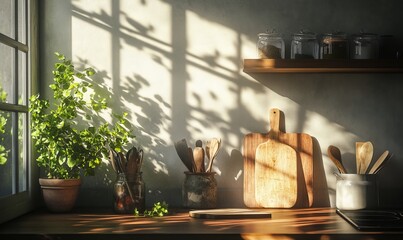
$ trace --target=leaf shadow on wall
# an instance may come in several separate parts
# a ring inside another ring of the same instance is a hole
[[[109,107],[108,112],[120,114],[124,112],[133,113],[127,117],[132,128],[131,130],[136,137],[126,146],[125,153],[132,146],[143,148],[145,152],[142,170],[147,172],[158,173],[158,180],[168,184],[171,180],[168,175],[174,169],[167,169],[168,164],[163,162],[166,158],[163,153],[167,149],[171,147],[165,140],[158,136],[164,121],[169,119],[162,108],[172,108],[169,104],[163,100],[162,96],[156,95],[147,98],[139,93],[142,89],[150,85],[148,81],[139,75],[135,75],[132,77],[127,77],[127,84],[117,89],[110,89],[108,82],[113,81],[106,71],[99,71],[90,79],[85,80],[94,85],[95,94],[106,99]],[[110,164],[103,164],[96,170],[95,176],[87,177],[84,182],[84,185],[81,191],[85,191],[86,196],[90,193],[93,198],[105,199],[105,196],[112,196],[112,188],[116,175]],[[104,206],[108,202],[98,201],[95,203],[86,197],[82,197],[79,199],[80,205]],[[82,68],[91,65],[87,60],[79,58],[78,68]],[[158,201],[170,199],[158,199],[160,192],[156,190],[153,192],[149,192],[151,198],[156,198]],[[158,153],[152,150],[152,147],[157,145],[165,150]],[[100,123],[108,120],[103,118],[100,114]],[[132,105],[139,109],[134,111],[131,108]],[[148,177],[152,177],[152,173],[150,176],[144,176],[146,183]],[[131,105],[125,105],[121,103],[128,103]],[[153,116],[151,119],[147,116]]]

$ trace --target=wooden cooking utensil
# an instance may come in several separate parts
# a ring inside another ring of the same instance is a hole
[[[369,171],[368,173],[370,174],[374,174],[384,163],[387,159],[389,154],[389,152],[387,149],[377,160],[373,165]]]
[[[297,153],[292,147],[279,141],[279,131],[280,111],[275,110],[270,113],[270,123],[271,129],[269,132],[269,138],[266,142],[259,144],[256,150],[255,163],[255,195],[257,203],[263,207],[268,208],[291,208],[296,204],[297,198]]]
[[[340,149],[332,145],[331,144],[328,148],[327,153],[328,151],[328,155],[332,161],[338,169],[340,173],[344,174],[348,172],[346,170],[342,163],[341,156],[341,154]]]
[[[386,162],[390,160],[393,156],[393,154],[389,154],[387,157],[379,167],[375,170],[374,174],[377,174],[380,170],[384,168]]]
[[[195,147],[193,150],[193,156],[195,164],[195,172],[203,172],[205,171],[204,162],[204,149],[201,147]]]
[[[208,164],[206,171],[206,173],[209,169],[211,159],[210,154],[210,149],[211,141],[209,140],[206,141],[205,150],[205,154],[207,158],[208,162],[207,164]]]
[[[360,174],[361,170],[361,161],[362,163],[361,159],[360,150],[362,146],[365,143],[363,142],[356,142],[356,170],[357,174]]]
[[[361,146],[359,154],[361,163],[360,164],[360,174],[365,174],[372,160],[373,154],[373,146],[371,142],[367,141]]]
[[[120,158],[123,173],[125,173],[126,175],[127,171],[127,161],[123,153],[121,152],[119,152],[118,154],[119,156],[119,160]]]
[[[118,173],[118,169],[116,165],[116,161],[114,151],[111,149],[109,152],[109,159],[111,163],[113,170],[117,173]]]
[[[138,168],[136,160],[138,156],[133,147],[127,152],[126,157],[127,162],[126,173],[128,178],[130,178],[135,175],[138,171]]]
[[[286,133],[281,130],[279,125],[275,126],[278,131],[279,136],[278,141],[292,147],[297,153],[297,183],[298,187],[297,189],[298,193],[297,202],[294,207],[308,207],[312,206],[314,200],[313,189],[314,182],[313,175],[313,141],[311,136],[305,133]],[[256,201],[256,197],[255,186],[256,182],[255,173],[255,160],[256,150],[259,144],[266,142],[270,138],[269,133],[249,133],[244,136],[242,153],[244,160],[244,203],[247,207],[254,208],[262,208],[261,204]],[[282,116],[280,109],[272,109],[271,112],[275,111],[279,112],[280,122],[282,122]],[[274,124],[270,124],[271,128]]]
[[[221,145],[221,139],[214,138],[210,140],[209,152],[210,160],[206,172],[210,172],[212,171],[212,167],[213,163],[214,160],[217,155]]]
[[[201,140],[197,140],[195,144],[196,147],[202,147],[202,141]]]
[[[138,151],[137,166],[137,172],[141,172],[141,170],[143,163],[144,157],[144,153],[143,149],[139,148]]]
[[[190,147],[188,147],[188,154],[190,162],[192,166],[192,172],[196,172],[196,167],[193,154],[193,149]]]
[[[188,146],[186,142],[186,139],[182,139],[174,143],[175,147],[175,148],[179,157],[186,167],[190,172],[193,172],[193,166],[192,159],[191,157],[190,159]],[[192,155],[193,157],[193,154]]]

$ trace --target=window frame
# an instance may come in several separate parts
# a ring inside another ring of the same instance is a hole
[[[16,49],[16,54],[20,50],[27,53],[27,70],[26,91],[26,105],[21,105],[4,103],[0,103],[0,110],[5,110],[14,113],[22,112],[26,113],[27,134],[23,140],[26,144],[27,148],[25,159],[26,157],[26,191],[21,192],[8,196],[0,198],[0,223],[2,223],[26,213],[37,207],[39,202],[39,187],[38,183],[39,171],[33,159],[33,152],[30,134],[30,116],[28,110],[29,96],[38,92],[38,38],[38,0],[24,0],[26,8],[25,18],[26,30],[26,45],[14,39],[0,33],[0,43],[7,45]],[[16,74],[18,70],[18,56],[16,56]],[[15,29],[17,35],[18,29],[17,25]],[[15,10],[17,14],[18,7]],[[18,93],[16,97],[18,98]],[[19,186],[14,186],[15,188]]]

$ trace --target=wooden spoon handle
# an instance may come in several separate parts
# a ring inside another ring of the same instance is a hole
[[[269,119],[270,119],[269,124],[270,124],[269,137],[274,140],[278,140],[280,131],[280,121],[281,113],[279,109],[275,108],[273,109],[271,109]]]

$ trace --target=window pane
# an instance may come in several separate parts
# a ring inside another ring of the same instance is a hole
[[[26,138],[27,140],[27,114],[25,113],[19,113],[18,116],[18,152],[18,177],[19,189],[18,187],[19,192],[27,191],[27,148],[28,150]]]
[[[1,93],[0,97],[0,101],[3,102],[15,104],[14,99],[14,94],[15,84],[14,86],[15,78],[15,69],[14,65],[15,59],[15,49],[3,44],[0,44],[0,93]]]
[[[0,0],[0,33],[1,33],[8,36],[12,38],[15,38],[15,30],[14,32],[15,26],[15,21],[14,23],[15,15],[15,8],[14,4],[15,0]]]
[[[27,11],[26,0],[19,0],[18,3],[18,41],[24,44],[26,44],[27,40],[27,36],[26,32],[27,26]]]
[[[11,150],[12,148],[12,141],[11,137],[12,129],[12,117],[10,112],[0,111],[0,197],[4,197],[13,193],[13,166]]]
[[[21,105],[27,105],[27,53],[26,53],[19,51],[18,54],[18,104]]]

